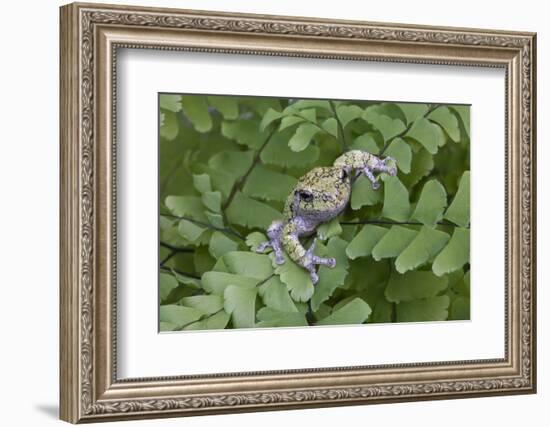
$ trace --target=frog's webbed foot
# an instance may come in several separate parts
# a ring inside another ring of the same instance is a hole
[[[333,269],[336,265],[336,261],[335,258],[325,258],[317,256],[313,254],[315,246],[316,240],[315,238],[313,242],[309,247],[304,257],[302,265],[309,271],[311,280],[314,285],[318,282],[319,278],[315,266],[318,265],[323,265]]]
[[[267,248],[271,247],[275,254],[275,260],[276,264],[280,265],[285,262],[282,247],[281,239],[281,235],[283,227],[283,221],[273,221],[273,222],[268,229],[267,232],[269,240],[260,244],[256,249],[256,252],[263,253]]]

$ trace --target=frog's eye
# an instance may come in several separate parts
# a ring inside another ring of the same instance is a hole
[[[313,194],[307,191],[303,190],[299,190],[298,193],[299,198],[305,202],[309,202],[313,201]]]

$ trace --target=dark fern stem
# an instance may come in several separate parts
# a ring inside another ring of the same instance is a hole
[[[160,266],[160,269],[164,271],[171,272],[173,271],[174,272],[182,276],[188,277],[194,279],[201,280],[201,277],[194,274],[185,272],[175,268],[174,267]]]
[[[177,247],[168,243],[160,241],[160,246],[164,247],[171,250],[171,251],[185,253],[191,253],[195,251],[193,248],[181,247]]]
[[[199,319],[192,321],[178,327],[179,328],[174,329],[174,331],[181,331],[185,329],[187,327],[191,325],[207,319],[212,317],[217,314],[225,310],[222,308],[217,311],[213,313],[201,316]]]
[[[355,225],[370,224],[393,225],[425,225],[421,222],[415,221],[396,221],[376,219],[377,220],[366,220],[350,221],[346,221],[340,222],[340,225]],[[439,225],[444,226],[455,227],[459,227],[459,226],[448,221],[443,220],[436,223]],[[469,226],[462,228],[470,228]]]
[[[386,142],[384,146],[380,151],[378,155],[379,157],[382,156],[389,147],[394,140],[398,138],[404,137],[410,130],[414,122],[411,122],[402,132],[390,138]],[[425,118],[431,113],[438,108],[442,106],[443,105],[438,104],[430,107],[423,116]]]
[[[160,262],[160,266],[163,266],[171,259],[176,255],[179,253],[176,251],[172,251]]]
[[[185,220],[210,229],[219,231],[233,236],[238,238],[243,241],[246,240],[245,237],[233,229],[229,227],[216,227],[211,224],[200,221],[190,217],[173,215],[171,214],[162,214],[160,215],[169,218],[181,220]]]
[[[256,153],[254,157],[251,165],[244,175],[238,180],[236,182],[233,186],[228,197],[222,206],[222,210],[224,213],[224,222],[228,223],[225,219],[225,211],[229,206],[233,200],[238,191],[242,189],[248,178],[255,167],[260,161],[261,154],[267,145],[271,140],[276,131],[277,127],[274,127]]]
[[[340,118],[339,118],[333,101],[331,100],[328,101],[338,126],[338,134],[341,135],[341,139],[339,139],[343,147],[343,152],[349,151],[349,147],[347,143],[343,125],[342,124]]]
[[[311,297],[307,302],[307,311],[305,315],[306,320],[308,324],[308,326],[312,326],[315,324],[315,320],[314,315],[312,310],[311,301]]]

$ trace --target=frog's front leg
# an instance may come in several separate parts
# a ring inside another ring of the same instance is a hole
[[[362,171],[364,175],[368,178],[372,185],[372,187],[375,191],[376,190],[380,187],[380,183],[377,180],[377,179],[369,168],[368,166],[365,166]]]
[[[269,240],[260,244],[257,248],[255,252],[263,253],[265,249],[269,247],[273,248],[275,255],[275,262],[280,265],[284,263],[284,259],[282,247],[281,237],[284,225],[283,221],[277,220],[273,221],[267,231],[268,236]]]
[[[389,156],[387,156],[380,162],[377,169],[382,172],[384,172],[390,175],[391,176],[396,176],[397,172],[397,167],[396,169],[395,163],[396,163],[395,159]],[[395,164],[392,167],[391,164],[391,163]]]
[[[394,176],[397,174],[397,170],[395,166],[388,165],[389,162],[395,162],[394,159],[390,157],[386,157],[385,159],[377,159],[374,165],[367,163],[362,169],[362,173],[368,178],[371,183],[374,190],[376,190],[381,186],[377,179],[373,174],[373,170],[376,171],[388,173],[390,176]]]
[[[324,265],[333,268],[336,264],[336,260],[333,258],[324,258],[314,255],[314,251],[316,238],[306,251],[299,239],[299,236],[311,231],[304,226],[299,219],[294,219],[283,227],[283,234],[282,238],[283,248],[292,260],[309,271],[310,277],[313,284],[317,283],[319,279],[315,265]]]

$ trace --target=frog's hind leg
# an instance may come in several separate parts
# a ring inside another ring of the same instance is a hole
[[[265,249],[269,247],[273,248],[275,255],[275,262],[280,265],[284,263],[284,259],[281,240],[281,236],[283,228],[283,221],[277,220],[273,221],[267,231],[268,236],[269,240],[260,244],[257,248],[255,252],[263,253]]]
[[[293,222],[288,223],[283,232],[283,245],[286,252],[293,261],[302,267],[308,270],[311,280],[314,285],[318,282],[319,278],[316,269],[316,265],[324,265],[333,268],[336,264],[336,260],[333,258],[324,258],[314,255],[315,244],[316,240],[315,239],[307,250],[303,246],[299,239],[299,236],[305,234],[300,225]]]
[[[333,269],[336,265],[336,261],[335,258],[325,258],[314,255],[315,244],[316,242],[316,237],[308,249],[307,249],[305,257],[303,266],[309,271],[311,280],[313,284],[317,283],[319,279],[315,266],[318,265],[323,265]]]

